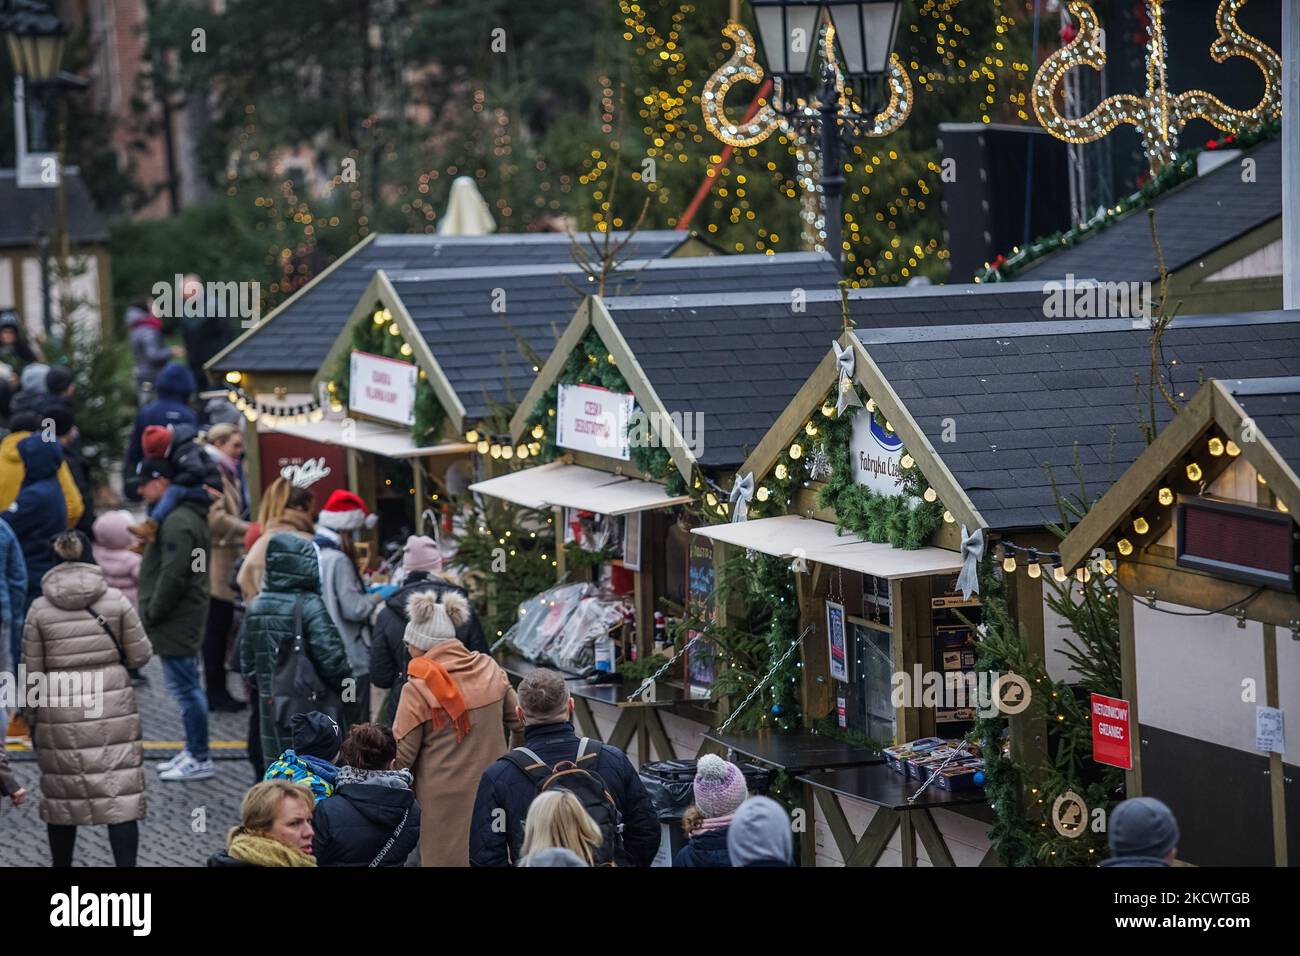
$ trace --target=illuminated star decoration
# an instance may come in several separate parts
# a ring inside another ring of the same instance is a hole
[[[1281,59],[1275,51],[1240,27],[1236,17],[1248,0],[1221,0],[1215,16],[1219,34],[1210,48],[1211,58],[1219,64],[1236,55],[1250,60],[1263,73],[1265,89],[1259,102],[1247,110],[1232,109],[1208,91],[1193,89],[1174,95],[1168,91],[1163,0],[1146,0],[1150,23],[1147,53],[1147,95],[1124,94],[1111,96],[1082,118],[1063,117],[1057,106],[1056,92],[1068,71],[1084,65],[1100,71],[1106,63],[1105,40],[1092,6],[1083,0],[1071,0],[1068,10],[1080,27],[1074,39],[1046,59],[1037,72],[1032,87],[1032,104],[1042,125],[1052,136],[1070,143],[1088,143],[1102,138],[1124,122],[1135,126],[1141,136],[1153,175],[1174,160],[1180,130],[1193,118],[1202,118],[1223,132],[1235,132],[1281,115]]]

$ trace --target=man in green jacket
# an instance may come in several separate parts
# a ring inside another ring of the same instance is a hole
[[[161,658],[167,690],[180,707],[186,742],[181,754],[159,766],[161,781],[194,781],[212,777],[216,770],[210,757],[207,702],[200,676],[200,655],[208,612],[210,536],[206,505],[185,499],[164,518],[154,541],[147,547],[141,564],[139,590],[140,615],[156,656]],[[144,459],[138,466],[139,492],[150,508],[163,497],[175,473],[169,460]]]

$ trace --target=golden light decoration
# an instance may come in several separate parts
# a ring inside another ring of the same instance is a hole
[[[1240,455],[1241,450],[1234,441],[1230,440],[1226,444],[1226,452],[1231,457],[1236,457]]]
[[[489,441],[485,439],[480,439],[476,444],[476,449],[479,454],[484,454],[488,453],[490,445]]]
[[[733,123],[726,115],[726,99],[733,86],[741,81],[759,85],[764,77],[764,69],[754,60],[757,49],[753,37],[743,25],[733,21],[726,25],[722,32],[733,44],[733,53],[703,85],[701,100],[704,123],[710,133],[725,144],[740,148],[752,147],[764,141],[778,130],[803,143],[803,138],[788,120],[781,115],[780,108],[806,110],[812,107],[801,98],[790,104],[783,104],[778,80],[774,80],[772,100],[764,103],[748,123]],[[834,70],[836,87],[850,111],[840,119],[859,137],[882,137],[900,129],[910,113],[914,99],[911,81],[898,54],[891,53],[886,79],[889,100],[881,111],[869,120],[845,86],[844,78],[834,51],[834,27],[827,21],[822,28],[821,44],[823,58]]]
[[[1126,556],[1131,555],[1134,549],[1132,543],[1126,538],[1122,538],[1117,541],[1117,549],[1121,555]]]
[[[1208,449],[1210,456],[1219,457],[1223,455],[1225,451],[1225,446],[1223,441],[1217,437],[1212,437],[1208,443]]]
[[[788,469],[784,463],[778,463],[774,471],[775,475],[778,480],[785,480],[788,475]]]
[[[943,521],[950,524],[955,522],[955,518],[950,511],[945,510],[943,514]]]
[[[510,445],[505,445],[501,447],[501,458],[504,460],[511,460],[514,456],[514,448]]]
[[[242,380],[242,373],[238,371],[231,371],[226,373],[225,379],[229,383],[238,385]]]
[[[1138,534],[1146,534],[1149,530],[1149,524],[1145,518],[1140,515],[1133,523],[1133,529]]]
[[[822,406],[821,411],[822,415],[827,418],[832,418],[835,414],[835,408],[834,404],[828,402]]]
[[[910,454],[904,454],[900,459],[900,466],[904,469],[910,469],[915,465],[915,461]]]
[[[1084,0],[1071,0],[1067,9],[1078,24],[1077,36],[1043,62],[1032,83],[1031,98],[1036,115],[1045,130],[1056,138],[1075,144],[1097,141],[1125,122],[1135,127],[1141,137],[1152,174],[1173,162],[1181,129],[1192,119],[1202,118],[1223,132],[1235,132],[1281,116],[1281,59],[1275,51],[1243,29],[1236,18],[1248,0],[1221,0],[1216,13],[1218,35],[1209,50],[1216,64],[1238,56],[1251,61],[1264,76],[1264,91],[1256,105],[1244,110],[1231,109],[1213,94],[1197,88],[1173,95],[1168,88],[1164,0],[1147,0],[1148,27],[1147,64],[1147,87],[1144,96],[1122,94],[1109,97],[1083,117],[1069,118],[1060,113],[1056,95],[1068,71],[1085,66],[1102,72],[1107,60],[1104,35],[1092,5]]]
[[[1202,477],[1203,473],[1201,468],[1198,463],[1192,462],[1186,466],[1186,474],[1189,480],[1194,481],[1199,481]]]
[[[924,491],[923,496],[924,500],[929,503],[936,501],[938,497],[937,493],[933,487],[929,487]]]
[[[804,430],[806,435],[813,438],[818,432],[816,425],[810,420],[805,426]]]
[[[477,443],[479,436],[477,430],[471,429],[466,433],[465,438],[468,443]]]
[[[1064,566],[1058,565],[1053,568],[1053,579],[1059,583],[1063,583],[1068,579],[1068,574]]]
[[[799,459],[803,453],[803,447],[797,442],[790,446],[789,450],[789,454],[792,459]]]
[[[1174,500],[1174,495],[1171,489],[1167,487],[1161,487],[1158,492],[1158,499],[1161,505],[1168,506],[1172,504]]]
[[[765,502],[769,499],[770,495],[769,489],[765,486],[761,486],[756,493],[757,500],[761,502]]]

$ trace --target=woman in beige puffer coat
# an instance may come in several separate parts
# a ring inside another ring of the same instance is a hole
[[[53,546],[60,561],[41,578],[42,595],[33,602],[26,618],[23,647],[29,687],[37,673],[46,698],[28,712],[35,715],[33,737],[41,779],[40,815],[47,827],[54,867],[70,867],[78,825],[107,825],[116,866],[134,866],[138,844],[138,822],[145,814],[142,731],[134,690],[127,668],[142,667],[153,651],[135,609],[119,590],[106,586],[102,569],[90,562],[90,543],[80,532],[72,531],[57,536]]]

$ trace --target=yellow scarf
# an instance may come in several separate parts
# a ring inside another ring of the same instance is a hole
[[[261,867],[317,867],[317,862],[315,857],[264,835],[241,829],[235,828],[229,837],[227,851],[231,857],[242,862]]]

